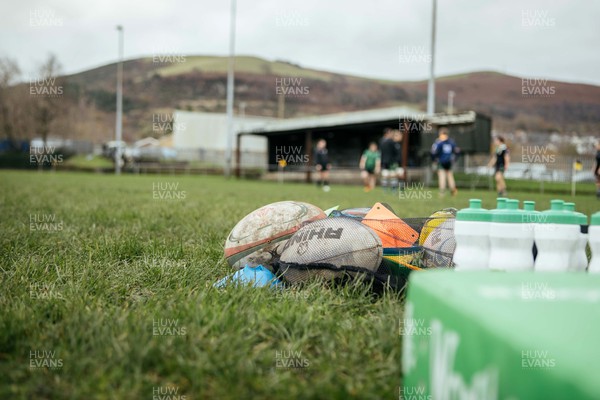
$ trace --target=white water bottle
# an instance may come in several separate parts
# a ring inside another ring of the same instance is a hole
[[[533,237],[534,235],[534,229],[540,214],[540,212],[535,210],[535,201],[524,201],[523,204],[524,204],[523,208],[525,212],[525,216],[524,217],[526,225],[523,226],[524,229],[529,229]],[[535,260],[536,249],[535,248],[535,241],[532,245],[532,254]]]
[[[600,211],[592,215],[590,219],[590,225],[588,231],[588,238],[592,256],[588,269],[588,273],[600,273]]]
[[[579,238],[580,231],[579,218],[575,215],[571,213],[563,211],[564,200],[551,200],[551,206],[550,210],[543,211],[534,229],[535,235],[535,241],[538,252],[535,262],[535,271],[568,271],[570,266],[570,259]]]
[[[588,266],[588,261],[586,253],[586,248],[588,240],[588,234],[582,231],[587,224],[587,216],[581,213],[575,211],[575,203],[569,202],[564,204],[564,209],[566,212],[570,212],[577,216],[578,220],[579,220],[580,230],[577,242],[571,255],[569,263],[569,271],[573,271],[584,272]]]
[[[454,231],[456,246],[453,258],[456,271],[477,270],[483,270],[488,269],[489,253],[489,236],[491,220],[491,214],[488,210],[481,208],[481,199],[469,199],[469,208],[462,209],[457,212],[454,227]]]
[[[506,202],[506,208],[494,210],[491,214],[490,235],[490,251],[489,266],[491,270],[508,271],[525,271],[533,269],[534,263],[532,251],[533,245],[533,231],[531,227],[527,212],[518,209],[519,200],[509,199]]]

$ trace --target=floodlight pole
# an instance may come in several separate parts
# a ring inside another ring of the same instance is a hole
[[[233,140],[234,132],[233,114],[234,92],[234,78],[235,56],[235,42],[236,8],[236,0],[231,0],[230,40],[229,57],[229,62],[227,82],[227,140],[225,174],[226,177],[230,177],[232,170]]]
[[[453,106],[455,94],[455,92],[451,90],[449,91],[448,92],[448,108],[447,113],[449,114],[453,114]]]
[[[119,25],[117,26],[118,36],[118,54],[117,73],[116,104],[116,125],[115,129],[117,146],[115,152],[115,172],[117,176],[121,173],[121,164],[122,154],[121,150],[122,134],[122,92],[123,70],[123,27]]]
[[[427,112],[427,114],[431,116],[435,113],[435,80],[434,71],[435,49],[436,25],[436,16],[437,0],[433,0],[432,20],[431,43],[431,53],[430,72],[430,76],[428,84]]]
[[[121,164],[122,154],[121,150],[122,134],[122,102],[123,68],[123,27],[119,25],[117,26],[118,36],[118,52],[117,75],[116,102],[116,125],[115,129],[117,146],[115,152],[115,174],[120,176],[121,170]]]

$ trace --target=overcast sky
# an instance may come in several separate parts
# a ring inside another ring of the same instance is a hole
[[[238,0],[236,54],[257,56],[272,60],[283,59],[308,67],[365,76],[398,80],[425,79],[428,75],[432,0]],[[198,0],[90,1],[72,0],[38,1],[23,0],[3,3],[0,28],[0,54],[17,60],[26,78],[34,76],[36,68],[50,52],[56,53],[65,73],[76,72],[115,61],[117,57],[117,23],[125,27],[125,55],[127,59],[158,54],[198,55],[203,54],[228,55],[230,0]],[[436,76],[479,70],[493,70],[518,76],[600,84],[600,0],[438,0]]]

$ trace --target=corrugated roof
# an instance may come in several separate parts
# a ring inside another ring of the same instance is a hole
[[[333,127],[343,125],[348,125],[391,120],[398,120],[401,118],[406,118],[422,120],[426,119],[426,115],[421,111],[407,107],[395,107],[389,108],[331,114],[316,116],[311,116],[269,121],[250,130],[242,132],[242,134],[255,134],[303,130]]]
[[[408,107],[394,107],[392,108],[387,108],[313,116],[309,116],[286,119],[276,119],[264,120],[262,124],[255,124],[253,128],[246,130],[240,131],[241,134],[263,134],[315,129],[332,128],[337,126],[396,120],[403,118],[419,121],[428,122],[435,125],[445,125],[473,123],[476,118],[476,114],[473,110],[458,114],[446,114],[442,113],[431,116],[427,116],[424,112]]]
[[[434,114],[433,116],[427,117],[427,121],[433,124],[438,125],[443,125],[460,124],[471,123],[475,122],[476,114],[473,110],[459,114]]]

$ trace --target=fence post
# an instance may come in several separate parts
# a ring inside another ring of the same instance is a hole
[[[432,180],[432,167],[430,163],[426,163],[428,164],[425,167],[425,175],[424,177],[425,181],[425,185],[428,187],[430,187]]]
[[[308,165],[305,165],[305,174],[306,172],[305,181],[306,183],[310,183],[312,182],[312,178],[311,174],[312,170],[311,167],[313,162],[312,155],[313,150],[312,145],[312,131],[308,129],[305,133],[305,151],[307,152],[308,156]]]
[[[574,197],[576,193],[576,186],[575,173],[577,166],[577,162],[575,159],[571,164],[571,196]]]

